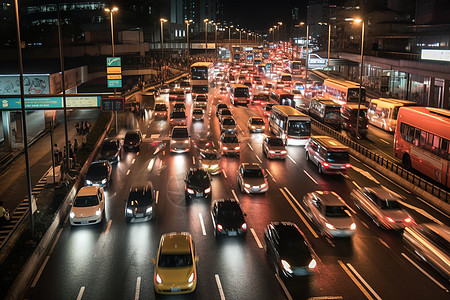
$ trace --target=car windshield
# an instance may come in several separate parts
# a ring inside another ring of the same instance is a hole
[[[230,118],[227,118],[223,120],[223,125],[236,125],[236,123],[234,119]]]
[[[288,124],[288,135],[303,136],[309,136],[311,131],[311,126],[310,121],[289,121]]]
[[[145,189],[137,189],[130,191],[128,199],[128,205],[135,206],[147,206],[152,204],[152,196],[150,191]]]
[[[325,210],[325,214],[327,217],[338,218],[349,217],[345,210],[346,210],[346,207],[341,205],[337,205],[339,206],[326,206]]]
[[[202,95],[200,95],[196,97],[196,101],[206,101],[206,97]]]
[[[222,109],[226,109],[229,107],[225,104],[219,104],[217,107],[218,110]]]
[[[292,94],[301,94],[301,91],[296,89],[293,89],[292,92]]]
[[[161,254],[159,258],[158,265],[159,267],[166,268],[179,268],[183,267],[192,266],[193,262],[192,257],[193,256],[189,253],[185,254]]]
[[[166,105],[164,104],[156,104],[155,107],[155,111],[166,111],[167,109]]]
[[[117,149],[117,145],[115,141],[104,141],[102,147],[102,151],[118,150]]]
[[[271,146],[283,146],[284,144],[282,139],[277,139],[273,138],[268,140],[268,144]]]
[[[238,139],[237,136],[226,136],[222,138],[223,143],[238,143]]]
[[[88,196],[80,196],[76,197],[76,198],[73,205],[75,207],[86,207],[95,206],[99,204],[99,200],[97,196],[95,195],[92,195]]]
[[[221,115],[232,115],[230,110],[226,109],[222,109],[221,111]]]
[[[394,200],[390,200],[386,199],[387,200],[380,200],[381,204],[380,202],[381,209],[386,210],[395,210],[402,209],[401,204],[398,202]]]
[[[185,108],[185,104],[183,103],[176,103],[174,106],[174,108]]]
[[[183,111],[179,111],[175,112],[172,112],[171,118],[186,118],[185,112]]]
[[[201,186],[208,185],[209,181],[209,177],[207,173],[203,171],[198,171],[196,172],[190,173],[188,180],[189,184],[196,186]]]
[[[185,128],[174,128],[172,134],[172,138],[187,138],[189,137],[188,130]]]
[[[310,252],[308,247],[306,243],[303,238],[299,235],[300,236],[293,236],[281,237],[280,240],[280,252],[287,253],[292,253],[297,255],[302,254],[309,254]]]
[[[252,78],[256,81],[261,81],[261,78],[259,76],[255,76]]]
[[[127,133],[125,137],[125,140],[134,141],[140,140],[139,139],[139,134],[137,133]]]
[[[201,109],[194,109],[193,112],[193,114],[203,114],[203,110]]]
[[[212,152],[214,153],[202,152],[201,154],[203,158],[203,159],[208,160],[216,160],[220,158],[218,154],[219,153]]]
[[[327,152],[327,160],[328,162],[339,163],[348,163],[349,161],[349,156],[348,152]]]
[[[101,163],[100,164],[96,163],[97,164],[91,164],[88,170],[87,174],[90,175],[96,176],[97,175],[103,175],[107,174],[107,166]]]
[[[242,212],[239,206],[237,205],[225,205],[227,206],[222,205],[220,207],[219,205],[218,213],[220,217],[225,218],[233,218],[237,217],[242,216]]]
[[[243,176],[246,178],[263,178],[264,176],[261,169],[245,169],[244,172]]]
[[[264,123],[263,119],[259,118],[253,118],[251,122],[251,124],[256,125],[264,125]]]

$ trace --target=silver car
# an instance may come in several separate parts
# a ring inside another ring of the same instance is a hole
[[[224,117],[221,123],[220,122],[220,127],[221,133],[228,132],[236,133],[237,129],[237,124],[233,117]]]
[[[238,138],[236,134],[234,133],[223,133],[220,138],[219,142],[219,146],[221,150],[223,155],[239,155],[240,153],[240,146]]]
[[[389,229],[403,229],[407,226],[415,225],[415,221],[413,219],[402,207],[398,201],[398,198],[382,187],[375,187],[371,188],[354,189],[351,194],[357,207],[362,210],[370,217],[377,226]]]
[[[312,221],[315,223],[323,235],[330,237],[350,237],[355,233],[356,225],[350,214],[347,206],[340,196],[336,193],[332,191],[317,191],[306,194],[303,199],[307,212]]]
[[[175,152],[179,153],[188,152],[190,149],[190,143],[191,145],[190,136],[188,130],[186,126],[174,126],[170,135],[170,152]]]
[[[242,163],[239,168],[238,171],[237,179],[241,192],[250,193],[265,193],[268,189],[268,182],[266,178],[267,176],[258,164],[254,163]]]

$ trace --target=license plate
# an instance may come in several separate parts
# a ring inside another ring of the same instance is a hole
[[[136,214],[136,217],[142,217],[145,215],[143,213],[140,213]]]
[[[171,288],[170,291],[173,292],[180,292],[180,288]]]
[[[84,225],[89,223],[87,222],[89,221],[81,221],[81,224],[85,224]]]
[[[196,196],[201,197],[203,196],[203,193],[197,193]]]
[[[253,186],[252,188],[255,190],[259,189],[259,186]]]
[[[228,236],[237,236],[237,232],[235,231],[229,231],[228,234]]]

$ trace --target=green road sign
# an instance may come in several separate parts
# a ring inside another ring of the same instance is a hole
[[[119,57],[107,57],[107,67],[120,67],[121,65],[121,58]]]

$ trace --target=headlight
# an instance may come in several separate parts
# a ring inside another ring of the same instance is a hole
[[[107,180],[106,178],[104,179],[103,179],[101,183],[104,184],[106,184]]]
[[[351,230],[356,230],[356,224],[354,223],[352,223],[350,227]]]
[[[187,144],[189,143],[189,140],[185,140],[184,143]]]
[[[333,230],[337,229],[331,224],[327,223],[325,223],[325,224],[325,225],[328,229]]]
[[[194,191],[192,189],[188,188],[186,188],[186,191],[190,194],[194,194]]]
[[[255,126],[252,125],[251,128],[254,129],[255,129]]]
[[[95,215],[100,216],[101,214],[101,209],[99,208],[95,213]]]
[[[72,211],[70,211],[70,218],[74,218],[75,216],[74,212]]]
[[[247,188],[250,188],[251,186],[251,185],[246,183],[243,185]]]
[[[147,214],[152,212],[152,208],[150,205],[146,210],[146,212]]]
[[[126,210],[127,214],[132,214],[133,213],[131,209],[127,208]]]
[[[266,183],[262,183],[264,184],[260,185],[260,188],[264,188],[268,185]]]
[[[308,268],[313,269],[315,268],[317,264],[315,260],[316,259],[312,259],[308,266]]]
[[[85,183],[89,185],[92,184],[92,181],[89,180],[85,180]]]
[[[289,273],[292,273],[292,270],[290,265],[287,261],[283,260],[281,260],[281,263],[284,270]]]
[[[211,191],[211,187],[209,187],[203,191],[205,192],[203,193],[210,193]]]
[[[157,283],[162,284],[163,281],[162,280],[160,276],[158,275],[160,274],[155,273],[155,278],[154,279]]]
[[[177,142],[174,140],[171,141],[172,145],[173,144]]]
[[[220,166],[217,164],[213,164],[215,165],[211,165],[210,168],[213,169],[217,168]]]
[[[238,145],[236,148],[235,146],[235,150],[239,150],[240,148]]]
[[[196,273],[192,272],[188,279],[188,283],[190,283],[194,281],[195,278],[195,274]]]

